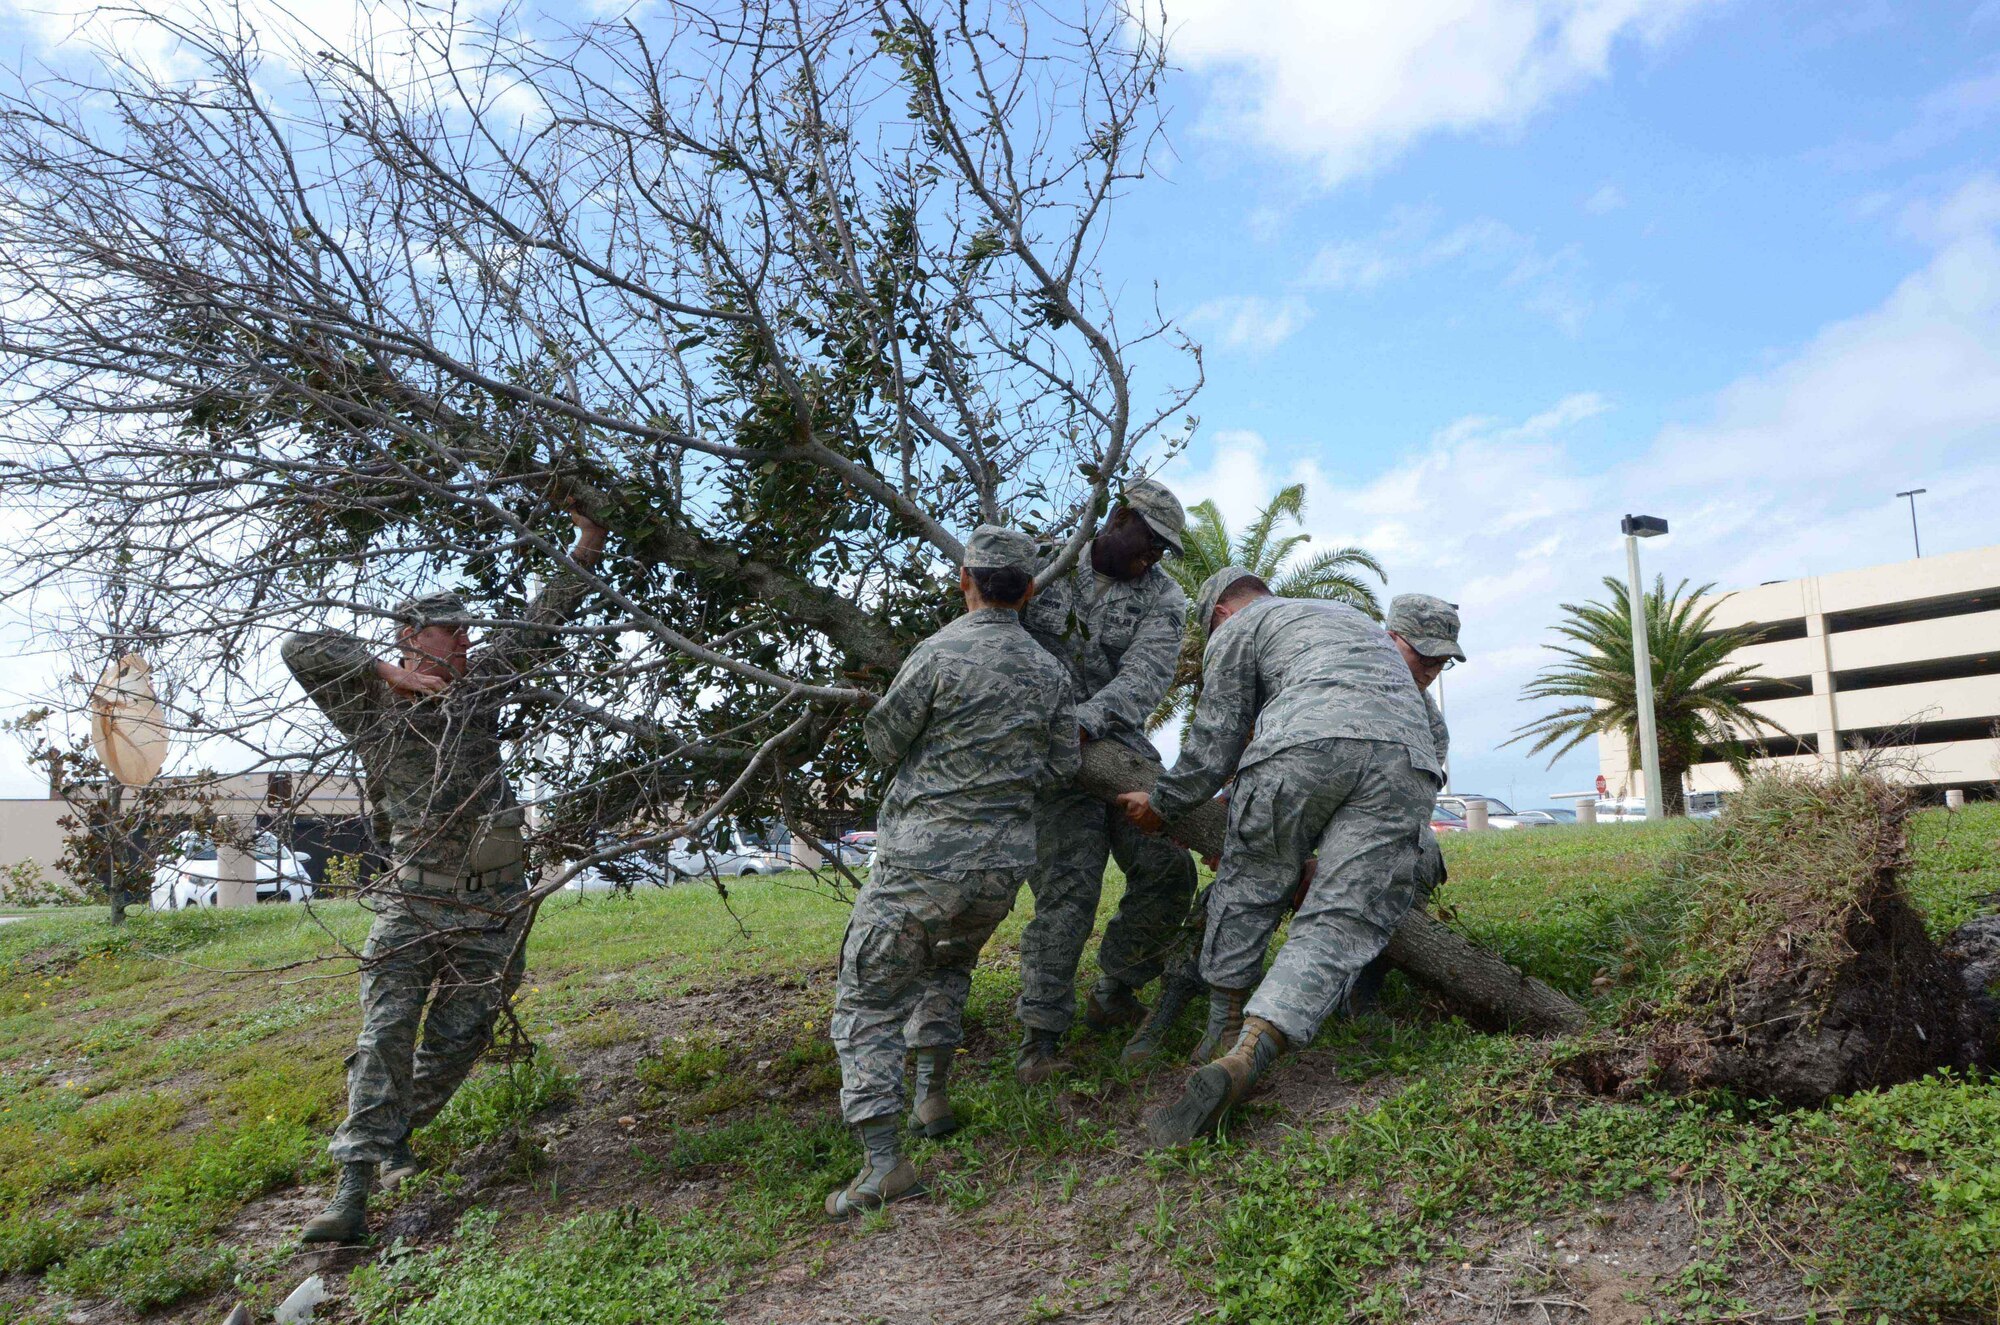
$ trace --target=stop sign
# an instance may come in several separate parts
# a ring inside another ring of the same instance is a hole
[[[1595,787],[1597,794],[1601,797],[1607,794],[1608,788],[1608,784],[1604,775],[1600,774],[1595,778]]]

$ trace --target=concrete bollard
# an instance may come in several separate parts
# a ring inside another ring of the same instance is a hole
[[[1597,806],[1594,801],[1582,800],[1576,803],[1577,822],[1581,825],[1590,825],[1594,826],[1597,822]]]
[[[1945,805],[1948,810],[1955,812],[1964,808],[1965,802],[1965,790],[1953,788],[1945,791]]]
[[[807,870],[816,870],[825,865],[825,857],[814,844],[805,838],[794,835],[790,840],[789,851],[789,862],[786,867]]]
[[[1466,805],[1466,820],[1468,829],[1474,831],[1486,830],[1490,826],[1487,805],[1483,800],[1467,800]]]
[[[254,824],[245,829],[239,825],[238,830],[221,836],[217,843],[218,880],[216,904],[219,908],[248,907],[256,903],[256,861],[253,853],[237,843],[254,839]]]

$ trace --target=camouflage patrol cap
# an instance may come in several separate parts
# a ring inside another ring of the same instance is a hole
[[[1421,655],[1430,658],[1451,658],[1464,662],[1466,657],[1459,643],[1460,617],[1455,605],[1432,596],[1420,594],[1403,594],[1392,599],[1385,622],[1386,628],[1400,636]]]
[[[966,569],[992,569],[1015,568],[1033,574],[1037,548],[1034,540],[1024,532],[1008,527],[986,524],[977,527],[965,545],[963,564]]]
[[[1232,565],[1223,568],[1207,578],[1199,588],[1196,603],[1194,620],[1204,632],[1210,630],[1213,613],[1225,593],[1239,581],[1248,578],[1255,578],[1254,573],[1242,567]]]
[[[1182,503],[1164,486],[1150,478],[1132,484],[1125,488],[1121,503],[1140,514],[1152,531],[1178,555],[1183,553],[1182,536],[1186,521]]]
[[[469,626],[477,619],[468,610],[462,599],[455,592],[439,591],[409,598],[396,605],[393,612],[400,623],[412,629],[421,629],[433,625]]]

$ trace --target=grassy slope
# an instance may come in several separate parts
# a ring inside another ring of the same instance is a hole
[[[917,1152],[953,1209],[979,1211],[1010,1183],[1033,1182],[1064,1202],[1091,1164],[1126,1166],[1154,1197],[1128,1232],[1161,1248],[1229,1319],[1397,1318],[1425,1267],[1465,1255],[1474,1233],[1585,1214],[1629,1196],[1692,1191],[1703,1250],[1668,1287],[1674,1314],[1723,1318],[1745,1309],[1743,1276],[1774,1259],[1797,1272],[1819,1305],[1910,1318],[1996,1319],[2000,1302],[2000,1093],[1989,1083],[1930,1080],[1789,1117],[1717,1100],[1616,1104],[1573,1098],[1548,1069],[1543,1047],[1471,1033],[1404,998],[1392,1010],[1327,1031],[1344,1081],[1380,1078],[1380,1101],[1312,1124],[1130,1162],[1119,1103],[1137,1084],[1103,1045],[1081,1044],[1075,1091],[1017,1091],[992,1042],[974,1058],[958,1091],[967,1131]],[[127,1311],[184,1305],[205,1316],[220,1291],[270,1301],[300,1275],[287,1246],[230,1228],[258,1199],[325,1177],[324,1134],[339,1114],[341,1061],[353,1033],[353,982],[325,964],[260,975],[358,940],[366,917],[341,906],[142,918],[114,935],[95,913],[44,914],[0,929],[0,1309],[0,1321],[40,1319],[65,1300],[111,1298]],[[812,1219],[819,1193],[853,1166],[853,1148],[832,1120],[822,1016],[845,904],[799,876],[736,888],[728,910],[706,889],[552,902],[536,927],[520,1016],[546,1050],[529,1068],[488,1068],[420,1145],[447,1165],[427,1190],[449,1195],[466,1160],[527,1117],[606,1084],[587,1080],[596,1050],[649,1034],[633,1014],[755,979],[822,977],[772,1003],[756,1052],[817,1101],[810,1109],[765,1107],[724,1044],[669,1038],[622,1084],[681,1123],[664,1140],[673,1165],[721,1177],[699,1214],[671,1207],[589,1210],[555,1199],[507,1220],[476,1202],[451,1235],[352,1275],[347,1312],[417,1322],[711,1320],[733,1292],[779,1264],[821,1256],[827,1235]],[[1439,899],[1469,932],[1609,1015],[1647,981],[1663,942],[1661,861],[1691,825],[1459,837],[1447,845],[1453,877]],[[1922,819],[1912,887],[1941,932],[2000,890],[2000,809]],[[1004,1037],[1022,907],[976,981],[970,1025]]]

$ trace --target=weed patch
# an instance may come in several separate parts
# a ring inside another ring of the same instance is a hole
[[[530,1235],[519,1248],[504,1247],[498,1236],[499,1212],[483,1209],[470,1212],[461,1220],[453,1246],[435,1251],[404,1254],[397,1248],[349,1278],[349,1289],[363,1322],[394,1321],[405,1325],[611,1325],[698,1325],[719,1320],[715,1290],[700,1283],[701,1248],[715,1238],[715,1229],[695,1216],[670,1225],[636,1209],[603,1211],[576,1217]]]
[[[508,1133],[517,1132],[536,1114],[573,1098],[576,1081],[550,1054],[541,1050],[525,1061],[488,1067],[471,1077],[421,1135],[428,1149],[434,1145],[451,1152],[463,1152]]]

